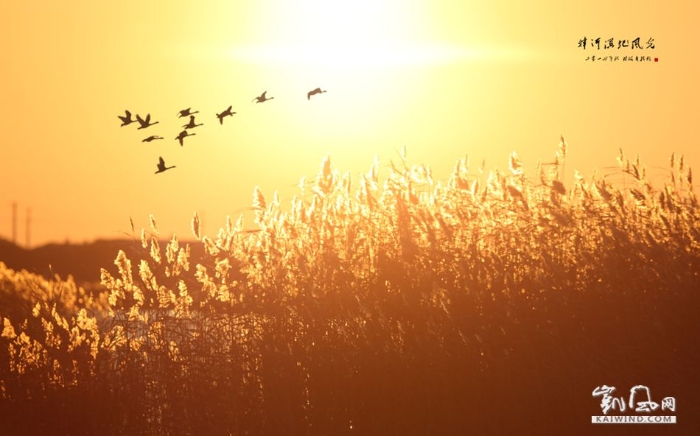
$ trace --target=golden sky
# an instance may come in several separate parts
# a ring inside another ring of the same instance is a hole
[[[154,214],[164,237],[190,238],[189,224],[194,211],[202,217],[204,233],[214,237],[228,214],[237,219],[240,209],[251,205],[253,188],[258,185],[269,199],[277,189],[284,204],[291,199],[301,176],[313,177],[323,156],[329,152],[334,166],[355,176],[368,169],[375,155],[386,165],[406,143],[410,162],[430,164],[437,179],[446,178],[457,159],[469,153],[475,170],[484,158],[488,169],[507,168],[507,155],[515,149],[532,175],[538,159],[551,160],[562,133],[569,144],[568,177],[576,169],[589,176],[594,168],[613,166],[620,147],[630,156],[639,153],[646,165],[667,168],[671,151],[685,154],[689,164],[699,163],[700,145],[695,130],[700,117],[699,7],[688,1],[492,1],[486,2],[452,1],[315,0],[234,2],[227,0],[189,2],[126,0],[115,2],[77,0],[65,2],[3,2],[0,8],[0,40],[3,47],[0,166],[0,237],[11,238],[11,203],[17,202],[20,223],[18,242],[24,243],[24,210],[32,210],[31,244],[122,237],[133,217],[137,230],[148,225],[148,214]],[[656,49],[583,50],[577,43],[582,38],[641,39],[643,49],[652,37]],[[187,107],[197,110],[195,134],[181,147],[174,138],[188,120],[175,115]],[[659,58],[659,63],[585,61],[588,55],[610,55],[642,54]],[[134,124],[122,128],[118,118],[126,108],[160,123],[139,131]],[[237,114],[220,125],[215,115],[231,105]],[[159,156],[176,169],[154,175]],[[251,101],[264,91],[276,99],[260,104]],[[318,86],[328,91],[307,100],[306,93]],[[141,143],[149,135],[163,135],[163,140]],[[650,174],[663,174],[663,169],[649,169]]]

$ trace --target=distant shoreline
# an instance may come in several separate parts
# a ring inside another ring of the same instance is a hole
[[[140,238],[98,239],[88,243],[50,243],[28,249],[0,237],[0,262],[4,263],[7,267],[17,271],[24,270],[51,279],[57,274],[64,279],[71,275],[78,285],[86,283],[99,283],[101,267],[110,269],[119,251],[124,249],[127,253],[142,250]],[[190,244],[194,249],[196,240],[181,240],[180,245]],[[169,241],[168,239],[159,239],[163,249]]]

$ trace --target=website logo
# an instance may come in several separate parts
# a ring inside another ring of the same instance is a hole
[[[676,424],[676,401],[674,397],[664,397],[659,404],[652,400],[650,389],[644,385],[636,385],[630,389],[629,397],[613,395],[617,389],[613,386],[602,385],[595,388],[591,396],[601,398],[600,406],[603,415],[592,416],[592,423],[599,424]],[[664,413],[673,412],[673,416]]]

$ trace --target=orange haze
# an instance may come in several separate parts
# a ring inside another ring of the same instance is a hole
[[[375,155],[386,165],[406,143],[410,162],[431,164],[436,179],[445,179],[457,159],[469,153],[475,170],[484,158],[488,169],[506,167],[508,154],[515,149],[531,172],[539,159],[551,160],[562,133],[569,144],[567,175],[615,165],[619,147],[631,156],[639,152],[651,175],[663,175],[671,152],[684,153],[690,165],[699,163],[697,134],[700,91],[698,8],[693,2],[657,1],[522,2],[501,0],[488,2],[354,0],[350,2],[311,1],[197,2],[140,1],[100,2],[81,0],[68,2],[4,2],[0,8],[0,38],[3,42],[0,175],[0,238],[11,238],[12,203],[18,208],[18,242],[25,243],[25,210],[32,208],[31,244],[122,237],[132,216],[138,231],[153,213],[165,238],[174,232],[188,239],[190,218],[197,211],[209,236],[251,203],[255,184],[270,198],[277,189],[284,203],[299,191],[294,187],[302,176],[313,177],[323,156],[329,152],[334,166],[355,175],[367,170]],[[643,49],[585,50],[576,46],[581,38],[640,39]],[[142,115],[149,113],[158,124],[139,131],[134,124],[122,128],[117,117],[126,109]],[[177,111],[190,107],[197,111],[197,126],[181,147],[175,138],[189,118],[177,118]],[[587,55],[646,55],[659,62],[586,62]],[[159,155],[176,168],[154,175]],[[237,113],[220,124],[215,115],[231,105]],[[275,99],[260,104],[251,101],[265,90]],[[317,87],[328,91],[307,99],[307,92]],[[142,143],[151,134],[166,138]],[[645,48],[651,37],[656,49]]]

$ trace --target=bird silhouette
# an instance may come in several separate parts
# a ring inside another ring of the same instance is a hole
[[[223,124],[223,118],[226,116],[231,116],[234,114],[236,114],[236,112],[232,112],[232,106],[229,106],[226,110],[219,114],[216,114],[216,115],[219,120],[221,125]]]
[[[314,95],[327,92],[326,90],[322,90],[319,88],[317,88],[313,90],[308,92],[307,95],[307,99],[310,100],[310,97]]]
[[[165,162],[163,158],[161,157],[159,157],[159,162],[157,165],[158,171],[155,172],[155,174],[157,174],[165,171],[169,169],[175,168],[176,166],[165,167]]]
[[[188,124],[183,125],[184,128],[186,129],[190,129],[198,126],[202,126],[204,124],[195,124],[195,117],[194,115],[190,115],[190,120]]]
[[[163,137],[155,135],[152,135],[142,140],[142,142],[150,142],[154,140],[160,139],[164,139]]]
[[[139,123],[140,125],[141,126],[137,129],[144,129],[148,127],[159,123],[158,121],[151,123],[150,120],[151,117],[149,112],[146,117],[145,120],[141,118],[137,113],[136,118]]]
[[[189,116],[193,114],[200,113],[197,111],[191,112],[191,108],[189,108],[179,111],[178,116],[180,117],[184,117]]]
[[[177,139],[182,147],[183,145],[184,147],[184,141],[183,141],[185,137],[197,135],[194,133],[190,133],[186,130],[184,130],[174,139]]]
[[[271,97],[267,98],[266,95],[267,90],[260,95],[261,96],[255,97],[253,101],[256,101],[256,103],[264,102],[268,100],[274,99],[274,97]]]
[[[126,110],[125,111],[126,116],[118,116],[118,117],[122,122],[121,127],[128,125],[136,121],[136,120],[132,118],[130,111]]]

